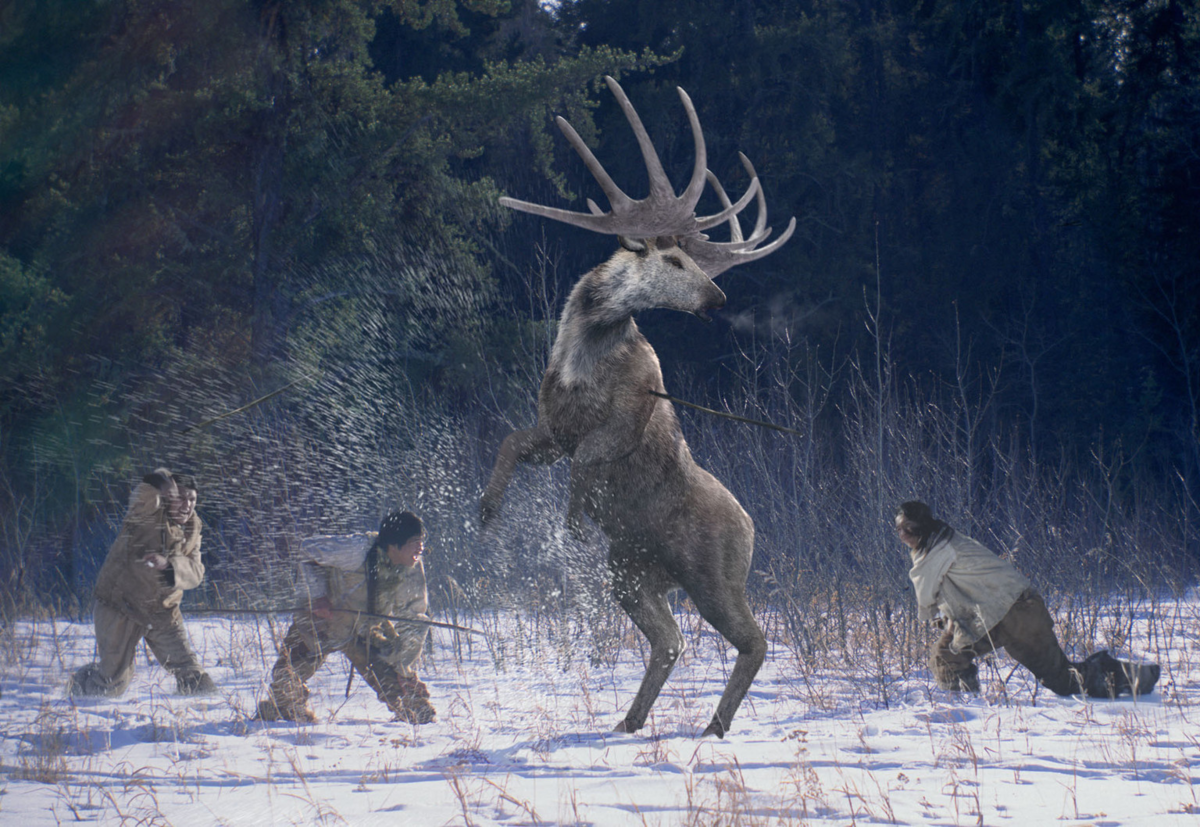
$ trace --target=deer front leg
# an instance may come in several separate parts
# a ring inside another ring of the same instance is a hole
[[[482,524],[487,526],[500,510],[504,494],[518,463],[551,464],[562,457],[563,453],[549,432],[539,427],[511,432],[502,444],[480,504],[480,516]]]
[[[579,442],[572,454],[567,526],[573,536],[581,542],[587,538],[583,526],[583,514],[589,513],[588,506],[598,487],[606,484],[605,465],[626,458],[639,448],[657,400],[648,394],[640,395],[632,394],[629,403],[615,405],[609,418],[587,433]]]

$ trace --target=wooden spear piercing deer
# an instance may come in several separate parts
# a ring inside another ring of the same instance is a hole
[[[485,527],[495,517],[517,463],[550,464],[567,455],[571,460],[567,525],[577,538],[583,537],[582,514],[589,516],[607,536],[614,596],[651,644],[651,659],[634,701],[615,731],[634,732],[641,728],[686,643],[666,601],[669,590],[683,588],[702,616],[738,650],[736,663],[710,724],[702,734],[723,737],[764,659],[767,642],[750,609],[745,592],[754,543],[754,523],[732,494],[693,460],[671,403],[650,393],[664,391],[658,357],[633,320],[636,312],[661,307],[692,313],[708,322],[707,311],[723,307],[726,296],[711,279],[736,264],[757,260],[779,248],[794,231],[794,217],[780,239],[760,248],[767,236],[765,200],[753,166],[741,156],[752,183],[735,204],[707,168],[706,150],[696,111],[684,90],[678,91],[691,126],[696,155],[692,178],[678,198],[640,119],[616,80],[606,78],[638,141],[649,176],[649,196],[632,200],[617,186],[571,126],[561,116],[556,122],[603,190],[612,208],[607,214],[589,199],[589,213],[573,212],[502,197],[503,206],[619,237],[620,251],[578,280],[567,300],[539,394],[537,427],[511,433],[503,442],[481,502],[481,517]],[[712,184],[724,208],[714,215],[698,218],[694,211],[707,182]],[[758,211],[754,232],[744,238],[737,214],[756,198]],[[704,231],[729,222],[731,242],[710,242]]]

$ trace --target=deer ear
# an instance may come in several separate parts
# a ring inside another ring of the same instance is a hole
[[[640,254],[647,252],[648,246],[644,240],[619,235],[618,240],[621,246],[627,250]]]

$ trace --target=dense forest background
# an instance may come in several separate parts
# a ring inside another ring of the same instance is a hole
[[[630,132],[599,78],[616,75],[642,115],[674,180],[685,181],[693,150],[675,85],[696,101],[713,169],[733,191],[744,185],[737,151],[755,162],[777,232],[794,214],[799,228],[782,251],[720,277],[729,302],[712,326],[663,311],[639,318],[677,396],[796,428],[801,438],[680,412],[694,454],[744,502],[759,527],[753,594],[803,619],[815,610],[844,620],[846,601],[861,601],[889,620],[905,604],[905,558],[889,527],[895,502],[920,496],[959,527],[1008,552],[1060,602],[1087,588],[1153,591],[1191,583],[1200,537],[1200,12],[1176,0],[955,0],[462,0],[17,0],[0,6],[0,586],[7,610],[88,611],[91,581],[116,531],[132,482],[160,463],[198,478],[210,582],[192,600],[232,606],[286,601],[290,553],[300,535],[373,527],[388,508],[413,507],[427,517],[435,598],[450,608],[512,598],[569,601],[603,591],[599,543],[583,548],[562,536],[562,469],[529,470],[507,496],[508,518],[493,536],[480,536],[473,515],[496,446],[510,427],[528,427],[557,312],[573,280],[611,253],[614,240],[502,210],[499,194],[576,209],[598,190],[551,122],[562,113],[591,144],[611,175],[636,197],[646,178]],[[277,390],[278,394],[242,412],[211,421]]]

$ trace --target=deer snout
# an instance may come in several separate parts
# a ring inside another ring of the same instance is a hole
[[[719,310],[724,307],[726,301],[726,297],[723,291],[714,284],[710,283],[709,288],[706,292],[703,302],[699,308],[694,311],[694,315],[703,321],[711,323],[711,319],[708,315],[708,311],[715,310]]]

